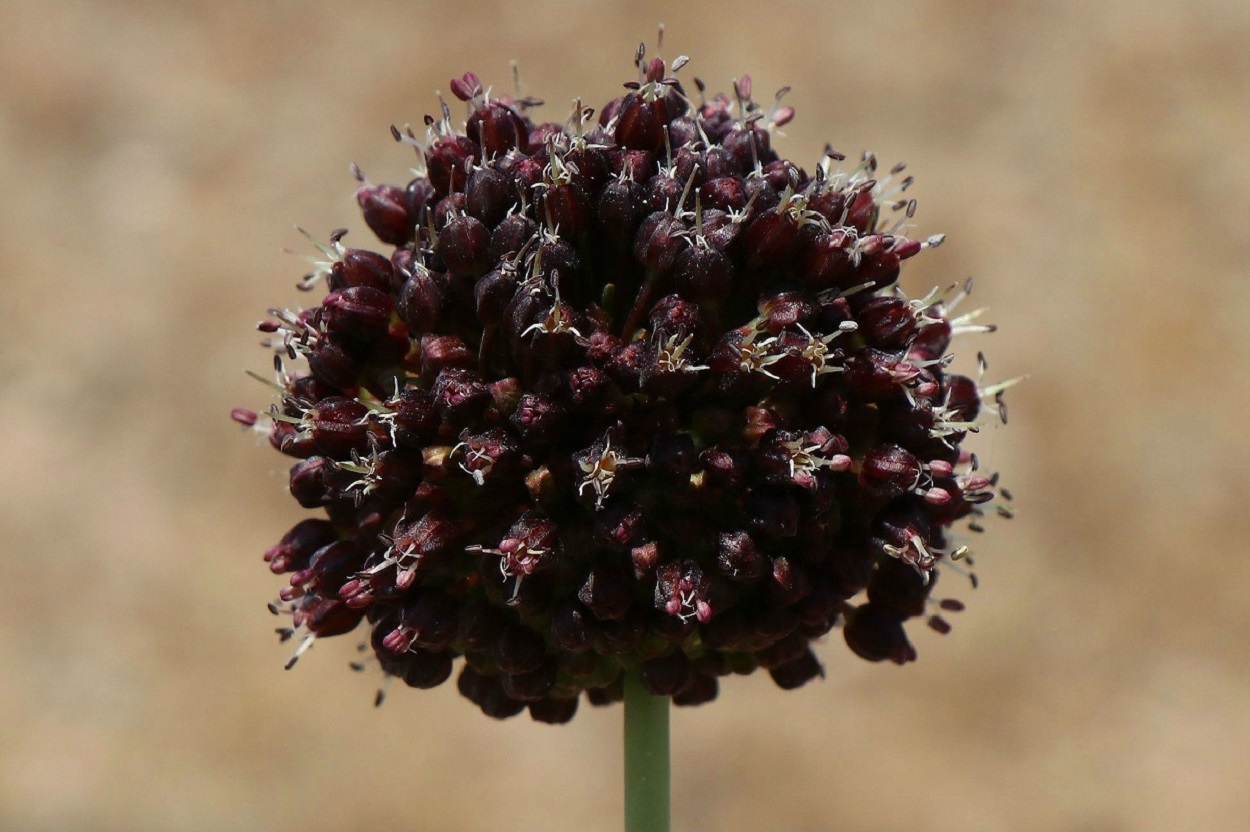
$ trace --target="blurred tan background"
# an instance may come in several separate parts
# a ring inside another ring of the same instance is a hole
[[[143,3],[10,0],[0,3],[0,440],[4,463],[0,532],[0,827],[15,830],[616,829],[620,822],[619,710],[583,710],[569,727],[487,720],[449,685],[431,693],[395,688],[382,709],[370,707],[377,676],[351,674],[352,638],[321,643],[289,674],[265,607],[280,585],[259,557],[302,513],[285,492],[285,460],[228,421],[231,406],[266,407],[269,394],[241,372],[268,368],[252,326],[268,306],[307,303],[293,287],[306,265],[279,248],[308,250],[293,224],[324,234],[343,224],[364,244],[346,165],[355,160],[374,180],[405,182],[412,157],[387,131],[437,109],[435,91],[468,68],[508,90],[510,58],[557,121],[577,94],[596,107],[619,93],[636,45],[667,23],[666,58],[684,53],[714,91],[748,71],[763,99],[787,83],[798,114],[778,149],[811,169],[826,140],[850,155],[868,148],[916,173],[919,233],[948,232],[947,245],[908,264],[904,284],[919,292],[971,276],[1000,333],[956,346],[988,353],[992,379],[1031,374],[1010,396],[1012,425],[985,430],[973,446],[1014,492],[1020,516],[977,540],[981,585],[945,639],[918,627],[919,663],[903,669],[857,661],[834,634],[821,651],[828,679],[784,695],[765,676],[727,680],[716,704],[676,713],[673,729],[677,829],[1096,830],[1250,829],[1250,151],[1250,5],[1232,2],[846,3],[365,3]]]

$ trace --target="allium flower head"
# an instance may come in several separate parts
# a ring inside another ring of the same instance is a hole
[[[388,254],[353,248],[335,231],[300,288],[329,290],[318,306],[301,311],[274,311],[260,326],[274,350],[278,401],[265,415],[239,409],[233,414],[293,459],[289,489],[300,505],[325,515],[300,522],[264,556],[273,572],[290,576],[272,610],[288,614],[296,658],[316,639],[363,629],[381,670],[416,688],[436,687],[458,672],[458,689],[490,716],[566,722],[583,694],[595,705],[620,699],[622,668],[640,666],[645,686],[681,705],[713,700],[721,675],[765,669],[781,688],[795,688],[824,673],[810,646],[837,626],[856,655],[904,664],[917,656],[903,625],[919,617],[942,633],[950,628],[937,612],[962,605],[932,597],[938,573],[971,562],[951,532],[957,523],[978,531],[984,503],[1004,494],[963,447],[988,398],[1001,408],[1002,388],[949,372],[953,337],[992,329],[955,312],[968,286],[909,300],[896,285],[902,262],[943,240],[907,236],[914,210],[902,164],[884,172],[870,153],[853,164],[828,148],[810,171],[777,155],[773,138],[794,113],[779,102],[756,103],[749,77],[734,82],[732,95],[691,94],[675,75],[686,61],[648,60],[639,48],[636,80],[597,113],[578,104],[564,123],[535,122],[533,99],[495,95],[471,72],[450,82],[463,123],[446,103],[421,134],[391,128],[395,138],[416,148],[421,169],[406,186],[372,184],[357,169],[359,209]]]

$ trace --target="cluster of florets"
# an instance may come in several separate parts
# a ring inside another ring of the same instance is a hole
[[[396,139],[416,146],[422,167],[406,187],[370,184],[357,169],[359,206],[390,255],[346,247],[336,232],[303,289],[325,280],[330,291],[317,307],[273,312],[260,326],[274,348],[280,401],[266,414],[234,412],[296,462],[289,489],[302,506],[326,513],[299,523],[265,555],[271,570],[291,576],[273,610],[290,614],[297,658],[316,638],[349,633],[364,621],[381,670],[419,689],[440,685],[459,663],[458,689],[490,716],[570,720],[582,693],[598,705],[621,698],[623,668],[640,667],[645,687],[682,705],[712,700],[722,675],[765,669],[781,688],[792,689],[824,673],[810,645],[838,625],[852,650],[869,661],[915,659],[903,623],[918,616],[945,632],[939,610],[961,605],[931,597],[937,570],[966,554],[947,542],[947,528],[964,519],[972,527],[998,489],[960,446],[986,400],[1002,390],[947,371],[952,336],[988,328],[951,315],[963,289],[909,301],[895,286],[902,261],[941,241],[903,236],[915,208],[899,166],[880,177],[872,154],[853,165],[829,149],[811,174],[773,152],[774,131],[793,116],[788,106],[759,107],[744,76],[727,96],[689,98],[671,67],[638,53],[639,80],[597,114],[578,104],[565,124],[532,122],[533,99],[492,96],[471,72],[450,83],[469,115],[458,130],[447,105],[422,136],[392,128]]]

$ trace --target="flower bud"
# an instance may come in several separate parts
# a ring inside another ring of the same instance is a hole
[[[656,211],[646,217],[639,228],[634,241],[634,255],[644,267],[660,272],[666,272],[672,269],[678,256],[687,244],[684,224],[671,214],[663,211]]]
[[[641,666],[641,680],[643,685],[650,693],[660,696],[673,696],[680,693],[690,683],[693,673],[693,667],[689,659],[682,650],[678,649],[663,657],[643,662]]]
[[[618,144],[629,149],[650,151],[658,153],[664,149],[665,129],[668,119],[663,99],[648,101],[639,93],[635,92],[626,96],[618,111],[615,133],[615,139]]]
[[[774,667],[769,670],[770,675],[776,684],[783,690],[790,690],[800,687],[818,676],[823,678],[824,674],[823,668],[810,649],[805,649],[801,655],[787,663]]]
[[[466,161],[471,158],[482,158],[481,150],[473,140],[465,136],[446,135],[434,142],[426,151],[426,165],[429,181],[433,186],[436,196],[441,198],[454,191],[463,192],[466,181]]]
[[[425,335],[420,338],[421,375],[426,378],[434,378],[444,370],[453,368],[468,369],[476,365],[476,357],[459,336]]]
[[[714,248],[698,246],[692,246],[683,250],[676,259],[674,265],[674,277],[675,285],[683,298],[694,302],[707,301],[725,301],[732,289],[735,270],[733,262],[720,251]]]
[[[892,500],[912,490],[921,478],[922,466],[915,456],[897,445],[885,444],[870,449],[864,456],[859,477],[859,484],[873,496],[883,501]]]
[[[753,581],[764,575],[769,569],[768,559],[760,553],[753,538],[744,530],[719,534],[718,542],[717,568],[720,573],[731,580],[745,582]]]
[[[578,592],[578,600],[594,614],[601,621],[619,620],[624,616],[630,605],[630,594],[629,583],[625,576],[607,566],[592,570]]]
[[[621,240],[627,239],[632,240],[641,221],[649,209],[645,189],[632,179],[623,179],[617,178],[608,183],[599,194],[597,205],[597,215],[601,226],[611,238]]]
[[[465,425],[479,417],[492,402],[490,391],[477,374],[469,370],[458,368],[448,368],[439,372],[432,389],[436,407],[443,417],[454,425]]]
[[[532,703],[545,699],[553,690],[557,682],[556,666],[554,662],[546,661],[536,669],[523,673],[503,673],[500,678],[504,692],[511,698],[521,702]]]
[[[417,268],[406,281],[399,293],[397,303],[397,310],[411,333],[427,332],[441,320],[446,303],[450,300],[448,291],[446,276],[438,272],[431,272],[423,268]]]
[[[450,652],[442,651],[413,650],[404,655],[402,665],[403,669],[400,674],[407,686],[418,689],[431,689],[439,686],[450,677],[453,667],[453,657]]]
[[[404,190],[390,185],[377,186],[365,184],[356,190],[356,198],[366,224],[381,241],[390,245],[401,246],[411,241],[414,235],[415,224],[408,212],[408,197]]]
[[[550,218],[550,222],[565,236],[575,237],[587,231],[593,224],[595,219],[590,198],[578,184],[555,184],[547,189],[543,202],[543,207]]]
[[[312,556],[316,551],[338,539],[332,524],[324,520],[306,519],[295,526],[282,537],[279,543],[267,550],[264,559],[276,575],[306,568]]]
[[[473,216],[456,216],[439,232],[436,252],[446,265],[450,276],[476,278],[485,272],[490,266],[489,255],[490,232],[480,220]]]
[[[495,264],[509,255],[514,255],[522,251],[535,235],[537,231],[537,222],[521,214],[512,214],[501,221],[492,231],[488,248],[488,260]]]
[[[331,331],[344,332],[351,336],[363,339],[372,339],[382,337],[389,328],[396,303],[389,292],[370,286],[355,286],[331,293],[322,301],[322,307],[325,311],[325,321]]]
[[[469,139],[479,144],[481,148],[481,158],[488,159],[499,158],[513,149],[525,154],[529,149],[528,128],[524,119],[510,107],[498,101],[494,101],[475,110],[466,122],[465,130]]]
[[[599,629],[598,619],[586,608],[575,602],[568,602],[558,607],[552,617],[551,630],[553,643],[558,649],[572,653],[581,653],[591,649],[598,635]]]
[[[567,698],[551,696],[542,700],[528,704],[532,720],[548,724],[561,724],[569,722],[576,714],[579,700],[575,697]]]
[[[869,603],[859,607],[849,616],[843,631],[848,646],[860,657],[873,662],[888,660],[900,665],[916,659],[916,653],[906,636],[902,624],[903,618],[894,612]]]
[[[539,669],[546,662],[546,650],[545,641],[539,633],[518,622],[507,625],[492,648],[492,655],[501,670],[507,673],[520,674]]]
[[[349,288],[366,286],[387,292],[391,291],[394,272],[391,261],[382,255],[370,251],[358,249],[349,249],[343,253],[342,258],[332,266],[327,282],[331,290],[338,291]]]
[[[338,472],[332,460],[322,456],[314,456],[298,462],[291,468],[289,478],[289,490],[303,508],[317,508],[341,497],[341,491],[336,481]]]
[[[465,210],[468,215],[478,220],[487,227],[494,228],[503,220],[510,206],[515,205],[516,197],[510,178],[491,167],[481,167],[475,169],[469,177],[465,193]]]
[[[689,683],[678,693],[673,696],[673,704],[680,706],[693,706],[707,703],[715,700],[718,694],[719,687],[717,679],[713,676],[709,676],[695,672],[691,677]]]

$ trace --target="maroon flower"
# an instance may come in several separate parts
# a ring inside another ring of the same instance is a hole
[[[733,96],[691,99],[667,65],[638,51],[639,80],[597,115],[580,106],[562,123],[534,123],[531,101],[492,96],[472,72],[450,82],[466,109],[460,130],[447,107],[423,137],[392,132],[417,148],[423,173],[405,186],[370,184],[357,170],[359,208],[390,254],[345,248],[337,231],[302,289],[325,277],[329,294],[304,312],[275,311],[260,325],[276,355],[278,400],[266,415],[238,408],[233,415],[294,459],[289,488],[300,504],[325,516],[301,521],[264,555],[272,572],[290,574],[274,611],[290,613],[299,656],[316,639],[364,627],[380,668],[419,689],[442,684],[459,666],[458,689],[491,717],[528,711],[540,722],[567,722],[583,692],[596,705],[620,699],[622,668],[639,667],[646,687],[683,705],[714,699],[720,675],[762,668],[785,690],[824,674],[810,645],[838,625],[855,653],[869,660],[911,661],[916,654],[903,625],[920,616],[941,633],[959,602],[929,598],[939,571],[968,552],[952,538],[957,522],[978,530],[985,503],[1005,494],[962,446],[988,398],[1003,417],[1002,389],[947,371],[952,337],[991,329],[952,312],[967,288],[909,301],[896,284],[901,262],[942,241],[904,236],[915,209],[901,165],[885,173],[867,153],[855,165],[829,150],[810,172],[778,156],[771,140],[794,111],[755,103],[748,77],[735,82]]]

